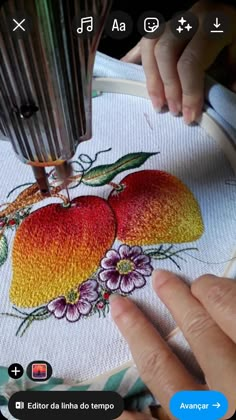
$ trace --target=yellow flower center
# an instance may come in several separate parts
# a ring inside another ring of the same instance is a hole
[[[80,297],[78,290],[71,290],[66,297],[66,299],[67,303],[72,304],[74,304],[78,302]]]
[[[118,270],[119,274],[124,275],[129,273],[133,271],[134,271],[135,266],[133,262],[127,259],[122,259],[117,263],[116,268]]]

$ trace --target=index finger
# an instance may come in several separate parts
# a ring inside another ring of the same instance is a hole
[[[211,316],[224,332],[236,343],[236,329],[235,325],[236,315],[236,281],[225,278],[221,278],[211,275],[205,275],[196,280],[191,287],[192,294],[201,302]]]
[[[190,123],[196,120],[200,115],[202,110],[204,99],[204,80],[205,72],[214,62],[217,57],[224,47],[230,44],[231,39],[226,37],[222,38],[222,40],[210,39],[201,31],[198,31],[194,36],[185,49],[178,62],[177,67],[182,89],[182,106],[184,119],[186,123]]]
[[[164,271],[154,272],[153,278],[154,282],[154,288],[157,292],[159,296],[170,311],[184,335],[190,346],[205,375],[208,386],[212,389],[216,389],[226,395],[228,399],[230,408],[235,408],[236,370],[236,344],[225,334],[211,317],[200,301],[193,296],[189,287],[179,278],[171,272]]]
[[[169,410],[169,402],[172,396],[177,392],[185,389],[198,390],[203,388],[196,383],[190,374],[181,363],[158,333],[154,326],[148,320],[140,310],[136,307],[134,303],[127,298],[122,297],[118,295],[111,295],[111,311],[113,319],[127,342],[142,379],[147,386],[158,399],[162,405],[170,415],[171,419],[173,418]]]

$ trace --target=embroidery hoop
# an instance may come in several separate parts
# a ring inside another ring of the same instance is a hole
[[[93,79],[93,89],[101,93],[109,93],[129,95],[149,99],[149,97],[145,83],[136,81],[123,79],[105,78],[98,77]],[[222,127],[211,117],[204,111],[201,118],[197,121],[198,125],[204,129],[209,136],[215,140],[218,145],[223,151],[230,164],[235,175],[236,175],[236,148],[228,135]],[[135,361],[131,360],[114,369],[97,376],[94,379],[95,382],[115,374],[123,370],[131,367],[135,367]],[[226,277],[230,277],[236,264],[236,247],[231,258],[231,259],[226,266],[223,276]],[[167,342],[179,333],[182,333],[178,326],[169,333],[164,339]],[[86,381],[81,382],[80,385],[91,384],[91,379]]]

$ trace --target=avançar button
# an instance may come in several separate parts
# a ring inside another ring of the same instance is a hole
[[[180,420],[189,420],[191,417],[191,420],[217,420],[224,416],[228,409],[228,402],[225,396],[221,393],[217,391],[180,391],[174,395],[171,399],[170,404],[170,410],[172,414]]]

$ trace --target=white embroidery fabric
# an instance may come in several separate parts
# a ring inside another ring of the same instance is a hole
[[[190,282],[204,273],[223,274],[227,265],[226,261],[231,258],[236,242],[235,210],[236,206],[236,188],[227,184],[227,180],[232,179],[235,175],[223,152],[211,137],[199,126],[188,127],[183,123],[182,118],[175,118],[168,113],[156,114],[148,100],[127,95],[105,94],[93,99],[93,140],[80,144],[76,155],[85,153],[92,157],[99,151],[113,148],[110,152],[100,155],[96,164],[112,163],[126,154],[137,152],[161,152],[146,161],[140,168],[117,175],[114,182],[118,182],[129,173],[146,169],[153,169],[166,171],[181,179],[192,191],[200,206],[206,231],[198,241],[182,245],[197,247],[200,251],[190,254],[205,262],[198,261],[187,254],[185,260],[181,262],[181,272],[170,260],[152,261],[153,268],[164,268],[182,275]],[[34,322],[22,337],[14,336],[19,325],[19,320],[6,316],[1,316],[0,357],[0,366],[7,366],[16,361],[25,367],[34,360],[46,360],[53,366],[53,376],[63,378],[65,383],[71,384],[87,380],[92,381],[99,375],[121,366],[131,358],[128,347],[108,314],[104,319],[95,315],[72,324],[63,319],[59,320],[53,317],[39,322]],[[30,168],[18,161],[13,152],[10,143],[0,142],[0,177],[1,181],[0,196],[0,203],[5,203],[8,192],[18,185],[33,181],[33,176]],[[163,336],[167,336],[175,327],[175,323],[164,305],[153,292],[150,278],[144,288],[134,291],[132,298],[147,314]],[[0,313],[12,313],[12,305],[9,299],[9,290],[12,275],[11,256],[14,233],[9,231],[6,235],[9,243],[9,258],[0,269]],[[186,364],[198,376],[201,372],[197,366],[186,341],[178,335],[177,339],[171,338],[170,343]],[[82,185],[72,192],[72,197],[83,195],[96,195],[107,199],[111,190],[110,186],[93,188]],[[58,199],[48,199],[34,206],[35,210]],[[17,192],[12,195],[12,199],[17,196]],[[113,247],[120,246],[117,241]]]

